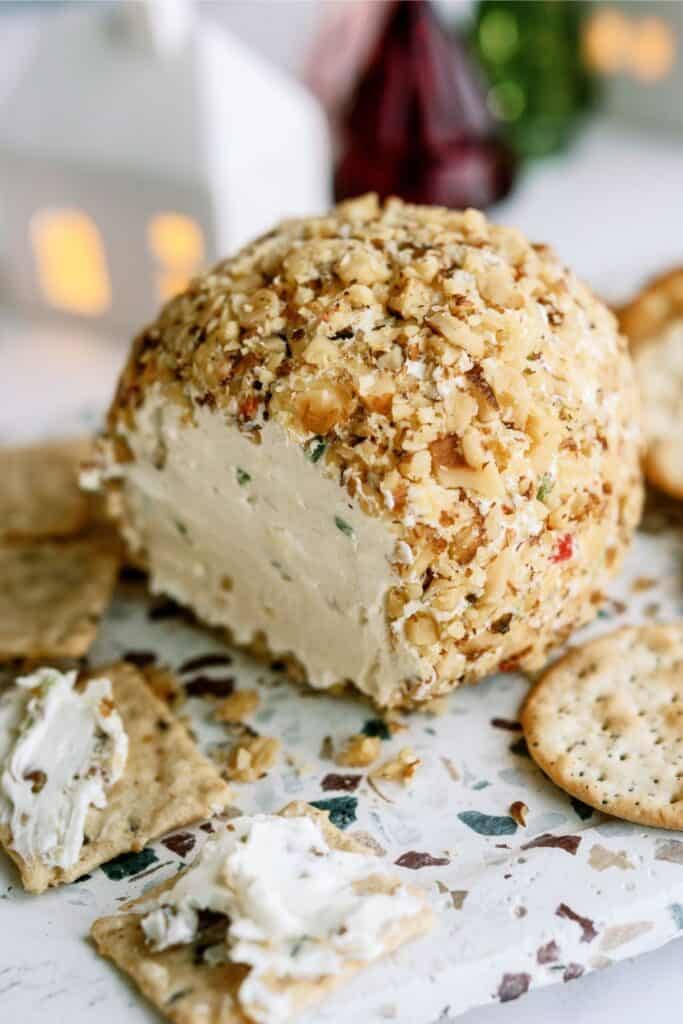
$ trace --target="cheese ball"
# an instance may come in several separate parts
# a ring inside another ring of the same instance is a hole
[[[518,231],[493,225],[481,213],[411,205],[370,195],[339,205],[327,216],[286,222],[191,283],[135,341],[108,418],[105,475],[113,508],[130,549],[149,572],[152,590],[170,595],[212,626],[227,627],[235,642],[291,659],[316,689],[351,682],[381,707],[415,706],[498,670],[539,668],[552,647],[593,616],[633,534],[641,507],[638,412],[631,365],[613,316],[544,246],[530,245]]]

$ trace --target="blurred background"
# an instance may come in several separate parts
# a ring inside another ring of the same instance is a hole
[[[683,261],[683,2],[579,2],[572,0],[489,0],[428,3],[423,0],[256,0],[44,3],[4,1],[0,9],[0,440],[96,425],[108,399],[130,335],[196,272],[288,216],[322,211],[331,201],[371,190],[454,207],[473,205],[549,244],[608,301],[625,300],[645,278]]]

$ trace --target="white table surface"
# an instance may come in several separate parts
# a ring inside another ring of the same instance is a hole
[[[599,122],[588,129],[568,155],[533,166],[513,196],[494,215],[520,227],[535,239],[547,241],[608,300],[622,299],[646,276],[683,259],[683,143],[635,135]],[[76,410],[88,409],[93,424],[108,398],[125,351],[125,341],[107,341],[88,334],[26,323],[7,311],[0,319],[0,440],[34,436],[52,429],[56,422],[64,433],[74,427]],[[472,1011],[459,1019],[468,1024],[545,1024],[549,1021],[588,1024],[615,1020],[622,1024],[667,1021],[679,1011],[676,999],[683,991],[683,942],[677,941],[653,953],[570,983],[534,992],[517,1002]],[[50,1019],[49,1006],[34,1003],[28,988],[21,1024],[39,1024]],[[118,1024],[122,1017],[108,1015],[106,1004],[96,1006],[98,1024]],[[416,1006],[414,1024],[433,1024],[424,1020]],[[0,1022],[4,987],[0,962]],[[447,1004],[437,1024],[449,1024]],[[73,1018],[70,1024],[85,1024],[90,1017]],[[0,928],[8,927],[0,903]]]

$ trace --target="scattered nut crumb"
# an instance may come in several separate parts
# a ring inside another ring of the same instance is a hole
[[[520,827],[526,827],[527,816],[528,812],[528,807],[523,801],[516,801],[511,804],[509,811],[510,815]]]
[[[245,738],[235,745],[229,752],[225,769],[225,773],[228,779],[240,782],[252,782],[262,778],[275,763],[280,749],[280,741],[271,737],[255,736]]]
[[[401,749],[397,756],[387,761],[372,773],[372,777],[398,782],[406,786],[422,763],[410,746]]]
[[[382,741],[376,736],[366,736],[362,734],[355,734],[349,738],[335,756],[336,763],[343,766],[360,767],[366,767],[375,761],[379,755]]]
[[[213,716],[219,721],[230,723],[238,723],[256,710],[260,702],[260,698],[257,690],[237,690],[218,705]]]
[[[646,591],[652,589],[657,583],[656,579],[649,577],[637,577],[632,581],[631,588],[632,592],[635,593]]]

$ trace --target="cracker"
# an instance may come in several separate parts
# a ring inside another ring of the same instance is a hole
[[[619,312],[620,325],[630,340],[642,402],[643,428],[646,446],[644,468],[646,477],[651,484],[679,500],[683,500],[683,267],[679,267],[650,282],[636,298]]]
[[[92,644],[102,615],[106,609],[117,577],[120,560],[115,543],[107,534],[98,533],[89,537],[63,542],[20,543],[0,546],[0,661],[17,658],[42,659],[83,656]]]
[[[636,823],[683,830],[683,623],[623,628],[572,650],[545,673],[526,699],[521,718],[529,752],[544,772],[563,790],[598,810]]]
[[[198,947],[219,937],[200,933],[194,943],[153,954],[145,944],[139,916],[133,912],[124,915],[102,918],[94,923],[91,933],[99,952],[112,960],[131,977],[149,1000],[172,1021],[178,1024],[246,1024],[250,1019],[241,1008],[238,998],[238,990],[249,969],[243,965],[233,964],[212,967],[203,962]],[[362,961],[348,964],[333,976],[328,975],[309,981],[289,981],[280,983],[282,991],[288,992],[296,1013],[318,1001],[366,965]],[[341,832],[330,824],[326,814],[299,801],[289,805],[280,813],[286,816],[306,815],[319,822],[329,846],[336,849],[372,854],[374,850]],[[385,953],[390,952],[427,931],[432,923],[432,913],[423,901],[421,910],[415,915],[405,918],[387,935]],[[127,906],[126,910],[155,898],[175,882],[175,878]],[[386,879],[387,891],[391,891],[393,879]]]
[[[92,454],[92,443],[86,438],[0,449],[0,478],[2,482],[0,493],[0,541],[64,537],[76,534],[83,530],[95,514],[96,498],[80,490],[78,482],[79,464]]]
[[[8,826],[0,826],[0,841],[19,868],[23,886],[31,892],[42,892],[48,887],[70,882],[121,853],[140,850],[151,840],[169,831],[207,817],[222,809],[228,802],[230,791],[214,767],[198,750],[185,729],[146,685],[144,673],[127,663],[122,662],[91,671],[86,678],[105,677],[111,681],[113,701],[122,719],[130,743],[124,775],[108,792],[106,807],[99,809],[91,806],[86,819],[86,838],[78,863],[66,870],[23,861],[9,845],[10,834]]]

